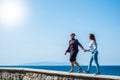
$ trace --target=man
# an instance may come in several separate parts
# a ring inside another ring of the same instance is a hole
[[[74,72],[74,64],[76,64],[79,69],[78,73],[79,71],[79,73],[82,72],[82,68],[80,66],[78,62],[76,62],[76,58],[79,50],[78,47],[79,45],[81,47],[84,52],[85,50],[83,46],[82,46],[80,42],[76,39],[75,38],[76,34],[75,36],[75,33],[71,33],[70,37],[71,39],[69,42],[69,46],[65,53],[66,56],[67,52],[71,53],[70,54],[70,56],[71,68],[70,72]]]

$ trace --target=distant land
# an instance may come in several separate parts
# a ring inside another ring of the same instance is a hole
[[[14,64],[9,65],[11,64],[1,65],[0,66],[0,67],[5,66],[70,66],[70,63],[68,62],[28,62],[30,63],[17,64],[12,65]],[[110,64],[110,65],[101,64],[100,66],[120,66],[120,65],[114,65]],[[82,65],[80,66],[89,66],[86,64]],[[95,66],[95,64],[92,65]]]
[[[62,65],[66,66],[71,64],[70,63],[64,62],[33,62],[29,63],[25,63],[20,65],[23,66],[64,66]]]

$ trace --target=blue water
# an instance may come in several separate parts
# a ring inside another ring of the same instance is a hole
[[[26,68],[39,69],[53,70],[61,71],[64,71],[69,72],[69,71],[71,67],[69,66],[0,66],[1,67],[14,68]],[[106,75],[113,75],[120,76],[120,66],[101,66],[100,68],[101,74]],[[96,68],[94,65],[91,69],[91,74],[92,74],[96,72]],[[87,66],[82,66],[83,70],[86,70],[87,68]],[[75,71],[76,73],[78,69],[76,68],[78,67],[75,67]]]

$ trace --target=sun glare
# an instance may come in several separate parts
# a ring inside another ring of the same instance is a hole
[[[24,20],[26,9],[25,11],[25,6],[22,1],[23,0],[17,1],[19,0],[4,0],[0,2],[0,24],[5,27],[9,28],[13,28],[21,25]]]

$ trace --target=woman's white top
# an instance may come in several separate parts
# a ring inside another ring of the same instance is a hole
[[[97,48],[97,43],[93,40],[91,40],[89,44],[89,49],[85,51],[87,51],[89,52],[96,53],[98,51]]]

